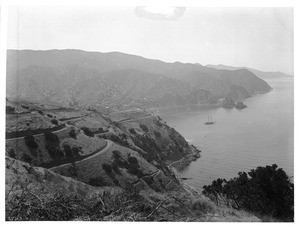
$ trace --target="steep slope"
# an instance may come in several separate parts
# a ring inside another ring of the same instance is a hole
[[[77,50],[60,50],[38,51],[25,50],[21,51],[7,50],[7,94],[11,97],[23,98],[28,100],[53,102],[73,106],[86,106],[97,105],[120,109],[134,106],[149,107],[168,105],[188,105],[207,102],[210,97],[219,96],[224,97],[232,94],[232,88],[238,88],[240,92],[235,92],[235,99],[241,99],[246,98],[256,93],[268,92],[271,88],[266,82],[258,78],[248,70],[238,70],[232,71],[215,69],[202,66],[198,64],[168,63],[156,60],[146,59],[142,57],[115,52],[110,53],[88,52]],[[192,97],[195,92],[202,96]]]
[[[42,221],[66,221],[70,220],[85,221],[261,221],[251,214],[229,208],[222,207],[218,207],[206,198],[200,195],[192,195],[183,190],[157,193],[150,189],[138,191],[130,190],[124,190],[118,187],[97,187],[91,186],[68,177],[62,176],[51,171],[40,167],[35,167],[23,162],[10,158],[6,157],[5,181],[5,213],[7,221],[33,221],[37,220]]]
[[[63,175],[72,177],[85,183],[112,186],[116,185],[122,187],[151,188],[157,191],[166,190],[170,187],[178,187],[178,181],[168,166],[171,162],[183,160],[186,165],[195,159],[200,157],[200,151],[188,144],[178,132],[163,123],[161,119],[145,111],[134,111],[105,115],[93,111],[70,109],[52,106],[47,108],[42,104],[18,101],[7,100],[7,111],[6,138],[6,155],[13,158],[30,163],[36,166],[50,168],[54,171]],[[23,108],[23,112],[18,111]]]

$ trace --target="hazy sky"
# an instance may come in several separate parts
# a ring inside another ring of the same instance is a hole
[[[246,66],[266,71],[280,71],[293,74],[293,8],[175,8],[152,8],[148,9],[131,7],[121,8],[79,7],[75,8],[65,7],[21,7],[9,9],[8,44],[8,49],[81,49],[91,51],[107,52],[116,51],[139,55],[149,58],[158,59],[169,62],[175,61],[205,64],[222,64],[234,66]]]

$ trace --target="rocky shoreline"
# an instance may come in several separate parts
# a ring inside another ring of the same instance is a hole
[[[168,165],[168,166],[170,169],[174,168],[178,171],[182,171],[184,169],[192,162],[196,160],[201,157],[200,153],[202,152],[192,145],[194,153],[184,157],[183,158]]]

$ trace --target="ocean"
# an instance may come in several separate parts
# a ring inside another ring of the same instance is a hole
[[[226,109],[221,107],[211,106],[199,106],[187,107],[165,108],[161,109],[156,113],[172,127],[184,136],[189,143],[194,145],[201,150],[201,158],[191,163],[187,168],[182,171],[182,175],[191,179],[186,182],[195,187],[201,188],[205,185],[210,184],[214,179],[221,178],[229,179],[237,176],[238,172],[248,171],[259,166],[275,164],[284,169],[289,176],[293,177],[294,173],[294,101],[293,78],[286,78],[282,79],[272,79],[266,80],[273,89],[270,93],[257,95],[243,101],[248,107],[241,110],[235,109]],[[204,125],[210,115],[215,123],[214,125]]]

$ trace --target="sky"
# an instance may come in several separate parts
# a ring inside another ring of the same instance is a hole
[[[221,64],[233,66],[245,66],[265,71],[279,71],[293,75],[293,8],[251,8],[247,7],[237,8],[220,8],[210,7],[206,8],[192,7],[95,7],[88,6],[72,7],[55,7],[51,6],[45,7],[24,6],[22,7],[10,7],[8,13],[8,41],[7,48],[12,49],[33,49],[37,50],[58,49],[80,49],[90,51],[109,52],[116,51],[143,56],[143,57],[171,62],[199,63],[203,65],[210,64]]]

